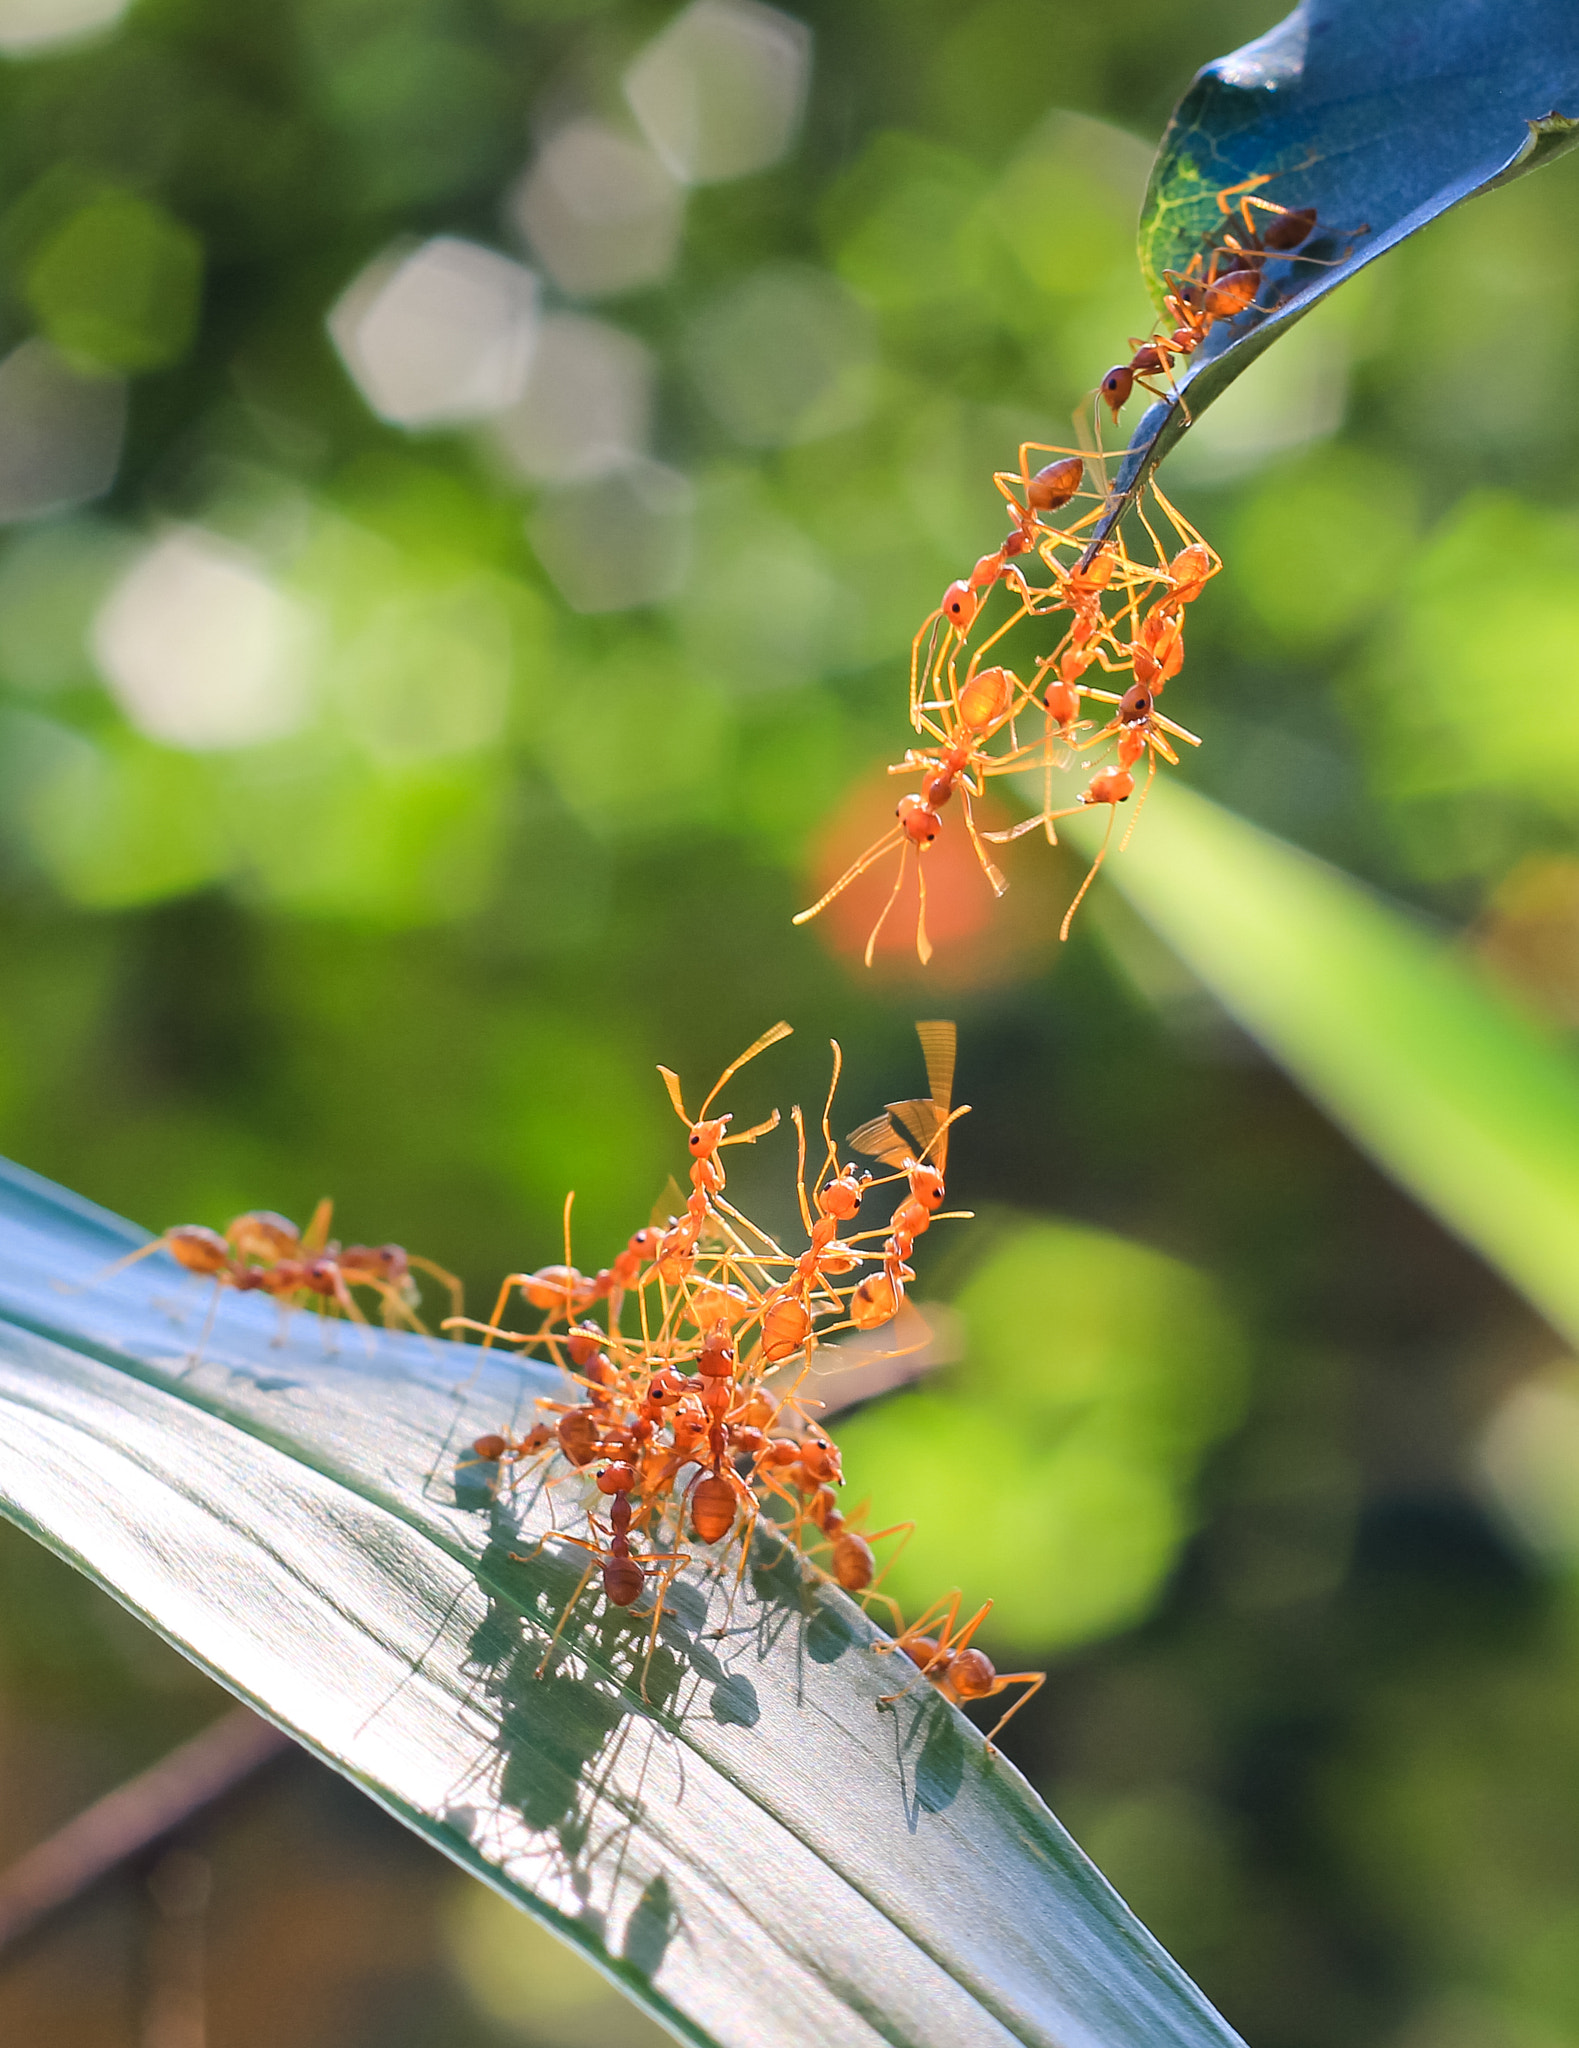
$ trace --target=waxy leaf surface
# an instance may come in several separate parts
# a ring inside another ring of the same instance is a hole
[[[466,1449],[477,1433],[522,1421],[554,1379],[499,1355],[339,1326],[335,1352],[303,1315],[279,1345],[272,1310],[255,1296],[226,1298],[205,1337],[206,1290],[160,1253],[110,1278],[102,1268],[142,1240],[131,1227],[16,1167],[0,1167],[0,1511],[78,1566],[171,1642],[457,1861],[554,1927],[682,2038],[704,2043],[967,2048],[1233,2048],[1236,2038],[1125,1907],[1012,1767],[923,1682],[894,1708],[878,1704],[906,1680],[863,1615],[765,1537],[730,1612],[730,1584],[689,1572],[674,1590],[641,1696],[645,1629],[588,1595],[572,1612],[548,1675],[536,1675],[586,1556],[559,1543],[537,1548],[550,1512],[542,1493],[500,1503]]]

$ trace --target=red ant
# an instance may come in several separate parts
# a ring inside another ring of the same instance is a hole
[[[1006,1722],[1046,1683],[1046,1672],[999,1673],[985,1653],[973,1647],[972,1639],[994,1605],[988,1600],[965,1624],[956,1627],[962,1595],[956,1590],[931,1606],[891,1642],[873,1645],[878,1654],[904,1653],[944,1697],[959,1705],[995,1697],[1013,1684],[1024,1684],[1028,1689],[1001,1716],[985,1739],[989,1753]],[[908,1695],[909,1688],[879,1700],[879,1707],[893,1706]]]
[[[959,790],[968,834],[989,883],[997,895],[1004,893],[1008,882],[987,853],[974,819],[971,798],[981,794],[981,776],[988,764],[984,743],[1007,724],[1026,701],[1025,685],[1009,669],[994,667],[971,672],[962,688],[950,682],[950,701],[917,706],[917,727],[937,734],[938,746],[908,751],[904,762],[891,766],[889,773],[923,772],[919,792],[901,795],[895,810],[896,824],[860,856],[814,905],[794,915],[796,925],[810,921],[880,859],[897,850],[901,854],[894,886],[868,938],[863,961],[870,968],[880,934],[902,890],[912,849],[917,855],[918,899],[916,950],[923,965],[930,960],[932,949],[926,930],[925,874],[920,859],[942,831],[942,812]],[[936,724],[924,717],[927,710],[939,710],[943,723]]]
[[[892,1319],[904,1303],[906,1285],[915,1277],[906,1264],[916,1237],[925,1232],[944,1201],[949,1126],[969,1111],[966,1105],[950,1108],[957,1051],[957,1027],[949,1020],[926,1020],[915,1025],[928,1074],[929,1097],[886,1105],[885,1111],[850,1134],[849,1145],[894,1167],[907,1183],[907,1193],[894,1210],[883,1249],[883,1269],[863,1280],[851,1296],[850,1315],[857,1329],[872,1329]]]
[[[589,1551],[593,1558],[565,1607],[536,1674],[539,1679],[546,1674],[562,1632],[594,1573],[601,1572],[604,1594],[611,1605],[628,1610],[645,1590],[651,1568],[668,1564],[654,1607],[647,1654],[649,1664],[663,1608],[664,1591],[690,1558],[683,1552],[636,1554],[629,1541],[633,1515],[630,1496],[637,1483],[637,1473],[632,1465],[620,1460],[603,1467],[596,1475],[597,1489],[609,1499],[607,1541],[599,1541],[604,1526],[589,1512],[592,1540],[556,1533],[558,1540]],[[642,1689],[645,1698],[645,1664]]]
[[[684,1278],[690,1271],[701,1235],[714,1204],[731,1214],[736,1214],[721,1198],[727,1179],[718,1153],[727,1145],[751,1143],[777,1127],[781,1116],[776,1108],[767,1119],[746,1131],[726,1136],[730,1112],[710,1119],[706,1113],[729,1080],[747,1063],[792,1032],[783,1020],[764,1033],[723,1071],[693,1119],[685,1109],[678,1075],[661,1064],[658,1069],[677,1115],[688,1128],[688,1143],[693,1162],[690,1172],[692,1187],[685,1217],[672,1222],[658,1243],[657,1254],[660,1277],[672,1283]]]
[[[798,1509],[792,1530],[798,1547],[807,1524],[819,1531],[829,1545],[827,1572],[838,1585],[865,1605],[868,1600],[878,1600],[889,1609],[894,1627],[899,1627],[903,1620],[896,1600],[879,1589],[914,1532],[915,1524],[908,1520],[876,1531],[861,1528],[869,1509],[864,1505],[849,1517],[844,1515],[831,1488],[821,1484]],[[873,1544],[895,1534],[903,1538],[879,1572]]]
[[[265,1292],[287,1308],[296,1296],[314,1296],[333,1303],[351,1320],[366,1323],[349,1290],[365,1286],[380,1295],[386,1327],[401,1321],[420,1333],[425,1329],[414,1311],[410,1269],[416,1265],[440,1278],[450,1291],[457,1315],[461,1304],[461,1281],[444,1269],[398,1245],[338,1247],[327,1238],[333,1215],[333,1200],[323,1198],[304,1232],[277,1211],[245,1212],[232,1220],[223,1234],[197,1225],[177,1225],[107,1268],[105,1278],[160,1250],[168,1251],[186,1271],[216,1280],[215,1306],[224,1287],[241,1293]]]
[[[1249,240],[1243,242],[1225,229],[1212,246],[1200,276],[1201,255],[1194,256],[1184,273],[1164,270],[1165,308],[1175,323],[1170,333],[1158,332],[1144,340],[1131,336],[1132,359],[1107,371],[1098,388],[1115,421],[1137,384],[1158,399],[1175,394],[1171,365],[1175,358],[1193,353],[1218,322],[1235,320],[1255,303],[1267,260],[1291,257],[1313,233],[1318,219],[1315,208],[1291,209],[1250,195],[1275,174],[1266,172],[1216,194],[1219,209],[1226,221],[1239,214]],[[1272,216],[1259,230],[1251,218],[1250,209]],[[1152,378],[1167,377],[1169,389],[1159,390]]]

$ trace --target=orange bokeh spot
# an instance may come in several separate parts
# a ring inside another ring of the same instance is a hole
[[[1039,970],[1056,948],[1062,911],[1079,879],[1072,860],[1034,834],[1012,846],[987,846],[988,853],[1013,882],[1003,898],[997,898],[980,864],[957,799],[942,811],[943,830],[920,857],[926,876],[926,926],[935,952],[925,968],[916,955],[918,900],[916,849],[909,850],[904,885],[878,939],[871,970],[886,982],[923,981],[934,988],[971,986],[1022,979]],[[864,776],[817,834],[806,901],[815,901],[891,824],[902,783],[884,774]],[[896,848],[845,889],[810,926],[827,949],[860,973],[868,937],[893,889],[901,855]],[[1017,822],[1017,815],[990,795],[972,804],[978,828],[995,831]]]

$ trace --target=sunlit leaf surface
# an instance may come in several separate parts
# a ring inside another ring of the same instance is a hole
[[[875,1632],[841,1595],[804,1587],[786,1557],[759,1557],[729,1615],[727,1586],[678,1585],[640,1697],[644,1631],[587,1599],[573,1613],[549,1676],[536,1675],[583,1558],[560,1545],[520,1561],[547,1520],[542,1501],[506,1513],[465,1458],[472,1436],[520,1415],[547,1382],[497,1358],[459,1395],[480,1354],[342,1329],[332,1352],[300,1318],[288,1344],[275,1345],[272,1309],[231,1298],[204,1337],[205,1294],[160,1253],[110,1280],[101,1269],[139,1239],[128,1226],[14,1167],[0,1174],[0,1507],[451,1856],[547,1920],[685,2039],[719,2043],[1230,2044],[1236,2039],[1081,1854],[1017,1773],[934,1694],[877,1706],[903,1679],[871,1650]]]
[[[1508,1277],[1564,1334],[1579,1342],[1579,1068],[1437,939],[1340,872],[1185,790],[1156,788],[1131,844],[1107,866],[1113,880],[1233,1014],[1374,1157]]]
[[[1579,15],[1562,0],[1514,0],[1492,7],[1474,1],[1406,0],[1382,8],[1363,0],[1305,0],[1287,19],[1256,41],[1204,68],[1182,100],[1162,141],[1142,213],[1139,242],[1143,270],[1160,306],[1167,269],[1182,270],[1223,222],[1216,194],[1260,174],[1272,174],[1258,194],[1282,206],[1318,209],[1317,229],[1296,263],[1268,265],[1261,303],[1278,294],[1270,310],[1218,328],[1178,377],[1185,403],[1158,402],[1141,419],[1119,480],[1126,488],[1142,479],[1185,430],[1272,341],[1346,279],[1454,206],[1573,147],[1579,114]]]

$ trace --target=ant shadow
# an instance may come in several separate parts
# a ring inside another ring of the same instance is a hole
[[[488,1605],[467,1641],[465,1661],[479,1733],[486,1735],[470,1798],[459,1788],[444,1819],[492,1859],[548,1875],[578,1935],[592,1938],[615,1967],[648,1984],[686,1925],[668,1876],[652,1871],[653,1846],[663,1829],[645,1830],[649,1776],[662,1786],[663,1810],[684,1799],[687,1767],[696,1761],[682,1731],[699,1716],[730,1729],[752,1730],[764,1714],[751,1666],[773,1662],[776,1687],[788,1670],[797,1703],[810,1666],[826,1667],[872,1642],[872,1627],[845,1596],[809,1574],[795,1548],[770,1526],[758,1525],[744,1574],[729,1560],[710,1581],[678,1576],[668,1585],[656,1629],[645,1597],[635,1612],[611,1605],[586,1577],[586,1553],[540,1541],[535,1492],[522,1500],[497,1493],[483,1469],[460,1461],[454,1471],[456,1505],[489,1515],[488,1536],[475,1570]],[[909,1830],[950,1803],[964,1783],[968,1739],[951,1711],[916,1674],[922,1697],[898,1703],[894,1749],[902,1811]]]

